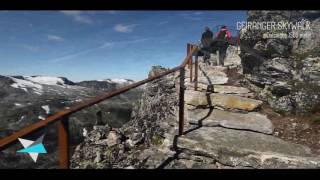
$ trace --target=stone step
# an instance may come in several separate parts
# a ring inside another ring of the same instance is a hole
[[[238,95],[243,94],[247,94],[251,92],[249,89],[243,87],[239,87],[226,85],[213,85],[212,92],[226,94],[236,94]],[[200,83],[198,83],[198,91],[207,91],[208,87],[208,85]],[[187,81],[185,85],[188,87],[194,87],[194,82]]]
[[[206,76],[202,76],[198,77],[198,83],[201,83],[207,85],[220,85],[225,84],[227,83],[229,78],[226,76],[224,76],[220,74],[221,75],[217,74],[219,75]]]
[[[231,86],[223,85],[214,85],[213,90],[214,88],[214,92],[218,93],[231,94],[243,94],[250,93],[250,90],[246,88],[242,87]]]
[[[227,75],[226,73],[228,68],[227,67],[217,66],[209,66],[209,68],[199,68],[198,75],[198,83],[201,83],[209,85],[212,84],[223,84],[227,83],[228,79]],[[185,78],[187,80],[189,80],[190,76],[190,70],[187,68],[186,67]],[[195,76],[194,71],[194,65],[193,68],[193,77]]]
[[[263,102],[259,100],[252,99],[234,95],[221,94],[217,93],[212,93],[210,94],[203,92],[189,90],[185,90],[185,103],[190,105],[197,106],[218,106],[227,109],[236,109],[248,111],[252,111],[261,106]]]
[[[226,111],[219,110],[215,109],[212,110],[208,109],[196,109],[187,111],[187,121],[191,124],[197,124],[208,127],[220,126],[228,128],[237,129],[247,130],[259,132],[267,134],[272,134],[274,128],[272,123],[266,116],[256,112],[244,113],[237,113]]]
[[[199,83],[206,85],[220,85],[225,84],[227,83],[229,78],[227,76],[219,75],[216,75],[212,76],[208,76],[210,77],[204,76],[199,76],[198,79],[198,84],[201,84]],[[185,83],[189,83],[190,82],[190,78],[189,77],[191,76],[186,76],[185,79]],[[194,81],[194,76],[193,79]]]
[[[260,133],[230,129],[219,127],[202,127],[191,131],[177,139],[177,146],[184,152],[188,152],[191,154],[205,155],[207,157],[211,157],[220,163],[231,166],[262,168],[320,168],[320,158],[313,155],[308,147],[287,142],[273,136]]]
[[[206,66],[208,65],[201,66],[200,64],[199,68],[199,72],[203,74],[207,74],[219,72],[227,73],[228,69],[228,67],[224,66]]]

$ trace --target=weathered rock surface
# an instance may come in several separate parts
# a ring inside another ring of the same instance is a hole
[[[232,95],[213,93],[210,94],[202,92],[194,91],[187,90],[185,93],[185,102],[188,104],[196,106],[218,106],[224,108],[233,109],[237,109],[249,111],[252,111],[260,106],[264,102],[257,100],[243,97]]]
[[[207,127],[220,126],[228,128],[237,129],[247,130],[259,132],[267,134],[273,134],[273,126],[270,120],[266,116],[256,112],[244,113],[237,113],[225,111],[214,109],[213,110],[207,109],[195,109],[197,110],[187,111],[187,118],[188,122],[192,124],[196,124]]]
[[[182,149],[184,149],[191,154],[201,155],[215,159],[222,164],[235,167],[236,166],[242,167],[265,168],[304,168],[319,167],[320,159],[311,155],[310,149],[304,146],[295,144],[288,143],[272,136],[259,133],[229,129],[218,127],[202,127],[187,134],[178,139],[177,146]]]

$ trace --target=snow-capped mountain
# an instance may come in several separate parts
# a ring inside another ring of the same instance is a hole
[[[129,79],[111,79],[99,80],[83,81],[75,83],[63,77],[43,76],[6,76],[4,77],[10,78],[13,82],[10,86],[14,88],[21,89],[25,91],[25,92],[29,92],[30,91],[36,94],[42,95],[44,91],[45,86],[51,86],[48,90],[52,90],[52,85],[53,86],[57,86],[67,88],[77,88],[77,86],[90,88],[107,91],[108,90],[113,90],[113,89],[134,83],[134,81]]]

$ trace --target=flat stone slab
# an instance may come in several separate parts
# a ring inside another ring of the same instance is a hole
[[[225,94],[232,94],[240,96],[249,98],[253,98],[255,96],[253,92],[252,92],[246,88],[233,86],[221,85],[212,85],[214,86],[213,91],[211,88],[210,92],[220,93]],[[207,92],[208,90],[208,85],[200,83],[198,83],[198,86],[197,91]],[[185,84],[188,90],[194,90],[194,82],[186,81],[186,84]]]
[[[190,124],[200,124],[203,126],[211,127],[214,126],[220,126],[228,128],[237,129],[247,130],[259,132],[267,134],[272,134],[274,129],[272,122],[264,115],[256,112],[244,113],[237,113],[226,111],[214,109],[211,112],[210,109],[194,109],[196,110],[191,110],[187,112],[187,119]]]
[[[196,106],[218,106],[223,108],[232,109],[237,109],[249,111],[252,111],[262,105],[262,101],[244,97],[232,95],[214,93],[208,94],[204,92],[194,91],[190,90],[186,90],[185,93],[185,103],[188,104]]]
[[[232,166],[260,168],[320,168],[320,160],[319,156],[314,156],[309,148],[305,146],[287,142],[273,136],[260,133],[230,129],[219,127],[202,127],[192,131],[178,138],[177,142],[177,146],[181,149],[192,154],[199,154],[206,155],[206,157],[211,157],[221,163],[227,165]]]
[[[205,94],[207,93],[196,91],[190,90],[186,90],[185,93],[185,103],[190,105],[197,106],[207,106],[208,104],[208,100],[210,97],[210,95]]]
[[[228,95],[212,93],[211,96],[210,94],[212,104],[225,108],[236,109],[244,110],[248,111],[252,111],[262,105],[263,102],[259,100],[232,95]]]
[[[246,88],[242,87],[231,86],[223,85],[214,85],[214,92],[218,93],[231,94],[243,94],[250,93],[250,90]]]
[[[222,74],[223,73],[219,73],[219,74],[204,76],[199,76],[198,79],[198,83],[200,83],[208,85],[225,84],[228,82],[228,78],[227,76]]]
[[[199,63],[199,72],[201,73],[203,72],[207,74],[218,72],[222,72],[224,73],[228,71],[228,67],[224,66],[216,66],[206,65],[202,63]]]
[[[207,91],[208,85],[206,84],[198,83],[198,86],[197,91]],[[185,84],[188,89],[193,90],[194,90],[194,87],[195,83],[194,82],[186,81],[186,83]]]

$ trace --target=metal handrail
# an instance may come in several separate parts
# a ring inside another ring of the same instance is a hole
[[[180,70],[180,84],[179,107],[179,135],[182,135],[183,131],[184,117],[184,77],[185,67],[188,63],[192,65],[192,56],[194,55],[198,48],[196,45],[188,44],[187,55],[182,64],[157,75],[152,76],[145,79],[129,85],[104,94],[91,99],[80,103],[68,109],[65,109],[50,116],[44,120],[37,122],[18,131],[4,138],[0,139],[0,150],[4,149],[9,145],[14,142],[19,138],[31,133],[55,122],[59,122],[59,141],[59,154],[60,168],[67,168],[69,167],[68,134],[68,117],[73,114],[83,109],[94,105],[100,102],[128,91],[132,89],[152,81],[160,78],[177,71]]]

